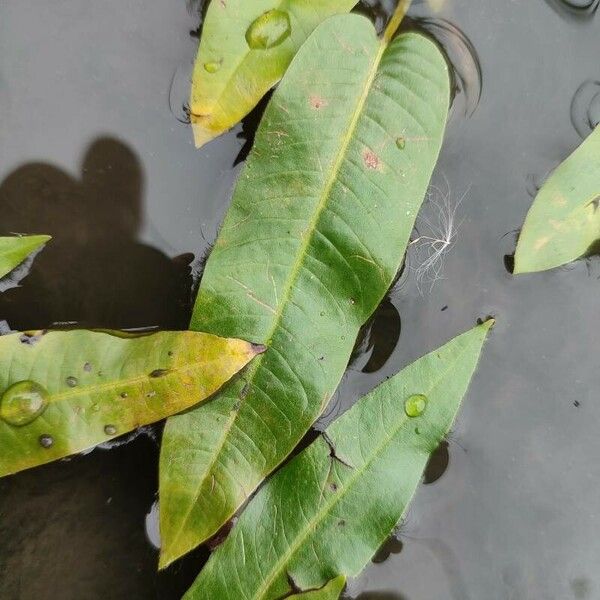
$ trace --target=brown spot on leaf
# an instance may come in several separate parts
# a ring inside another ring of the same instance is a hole
[[[381,161],[376,153],[369,149],[365,149],[362,156],[365,166],[370,169],[375,170],[381,170]]]
[[[327,100],[319,96],[315,95],[311,95],[309,99],[310,104],[313,109],[318,110],[322,108],[327,106],[328,104]]]

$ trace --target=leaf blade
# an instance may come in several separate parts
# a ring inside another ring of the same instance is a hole
[[[558,166],[539,191],[527,215],[516,249],[514,274],[520,274],[548,270],[565,264],[582,257],[600,237],[600,214],[597,203],[600,199],[600,127],[597,127],[578,149],[562,163]]]
[[[209,6],[205,19],[199,51],[194,68],[190,106],[190,115],[196,146],[200,147],[232,127],[251,111],[270,88],[280,80],[296,52],[319,23],[332,15],[347,12],[356,4],[356,0],[332,0],[317,4],[309,0],[256,0],[251,3],[240,0],[213,0]],[[251,49],[246,40],[247,30],[256,19],[271,10],[277,10],[289,15],[291,30],[290,36],[280,44],[267,50]]]
[[[39,249],[49,241],[52,237],[45,235],[29,235],[31,236],[0,237],[0,279],[12,271],[22,263],[34,252]]]
[[[0,477],[71,455],[195,405],[215,392],[261,350],[246,342],[193,332],[164,332],[140,336],[123,336],[102,332],[80,330],[74,331],[31,332],[0,337],[0,434]],[[17,382],[34,382],[47,392],[46,407],[32,422],[15,426],[10,410],[8,390]]]
[[[242,381],[228,387],[204,410],[168,420],[161,450],[161,564],[162,568],[218,531],[270,471],[284,459],[327,404],[345,370],[358,330],[379,304],[398,269],[441,146],[449,99],[449,82],[446,64],[435,44],[416,34],[402,34],[388,46],[378,39],[371,24],[360,16],[335,16],[321,25],[299,52],[274,95],[258,131],[254,147],[234,193],[233,201],[205,270],[191,326],[229,337],[251,332],[256,340],[268,344],[270,350],[251,365]],[[403,150],[396,146],[396,135],[406,138]],[[344,63],[346,69],[331,68]]]
[[[389,535],[410,502],[430,455],[449,432],[476,367],[487,333],[494,321],[489,321],[455,338],[412,364],[361,399],[319,438],[272,477],[250,502],[224,543],[217,549],[184,598],[188,600],[243,598],[250,600],[275,600],[290,592],[291,582],[300,589],[313,589],[323,585],[337,574],[348,577],[357,575]],[[404,400],[414,393],[424,393],[428,399],[426,411],[417,418],[408,417],[404,410]]]

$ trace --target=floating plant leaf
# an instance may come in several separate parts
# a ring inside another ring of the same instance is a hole
[[[381,302],[401,263],[441,145],[449,101],[449,80],[446,62],[434,42],[414,32],[380,40],[369,20],[356,14],[330,18],[306,41],[269,103],[250,156],[236,188],[232,204],[205,269],[191,325],[195,329],[268,343],[270,349],[246,371],[243,379],[228,387],[204,408],[169,420],[162,440],[160,508],[163,567],[215,534],[265,478],[292,450],[325,407],[343,376],[359,329]],[[401,151],[394,141],[401,134],[407,139]]]
[[[418,360],[362,398],[309,446],[271,479],[250,502],[224,543],[216,550],[183,600],[221,599],[274,600],[287,597],[290,591],[319,588],[336,575],[356,576],[385,541],[404,513],[420,480],[429,458],[449,431],[477,364],[486,335],[493,322],[491,320],[455,338],[442,347]],[[426,408],[419,416],[409,417],[404,410],[405,399],[416,394],[428,397]]]
[[[231,128],[252,110],[271,87],[280,80],[295,54],[315,27],[331,15],[348,12],[358,0],[328,0],[324,3],[307,0],[211,0],[204,23],[199,51],[194,70],[190,104],[190,116],[196,144],[199,147]]]
[[[32,253],[39,249],[51,239],[50,236],[41,235],[0,237],[0,278],[3,277],[13,270],[26,260]]]
[[[553,172],[538,193],[528,213],[520,235],[515,255],[514,274],[542,271],[563,265],[583,256],[588,253],[600,238],[600,126],[596,128],[582,145]]]
[[[337,600],[345,587],[346,579],[344,576],[338,576],[321,587],[304,591],[299,591],[290,595],[285,596],[286,600]]]
[[[19,333],[0,337],[0,477],[76,453],[142,426],[192,407],[215,392],[262,349],[237,339],[225,339],[210,334],[190,332],[161,332],[150,335],[134,336],[112,335],[106,332],[79,330]]]

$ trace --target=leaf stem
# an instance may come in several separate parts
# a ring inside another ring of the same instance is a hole
[[[387,45],[392,39],[399,27],[411,4],[412,0],[399,0],[398,4],[383,34],[383,40]]]

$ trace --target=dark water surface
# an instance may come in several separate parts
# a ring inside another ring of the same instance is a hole
[[[447,47],[456,68],[456,101],[426,214],[435,227],[440,213],[451,217],[458,232],[441,270],[418,269],[431,250],[414,243],[404,273],[365,338],[322,425],[387,376],[491,313],[498,320],[456,427],[435,458],[397,536],[348,590],[353,597],[404,600],[589,600],[600,599],[600,401],[599,263],[595,260],[535,276],[512,277],[505,268],[523,218],[545,174],[578,145],[600,116],[600,18],[597,1],[527,0],[445,0],[439,13],[419,2],[411,13]],[[240,167],[233,167],[253,124],[249,122],[197,152],[182,118],[190,63],[196,52],[197,6],[190,10],[183,0],[102,0],[5,0],[0,3],[0,232],[52,233],[54,240],[38,258],[23,286],[0,294],[0,317],[16,329],[74,320],[87,326],[185,328],[189,315],[193,275],[215,236]],[[151,511],[156,496],[159,427],[125,444],[0,480],[0,599],[7,600],[179,599],[207,556],[203,548],[158,577]],[[483,87],[479,100],[479,69],[472,50],[478,55]]]

